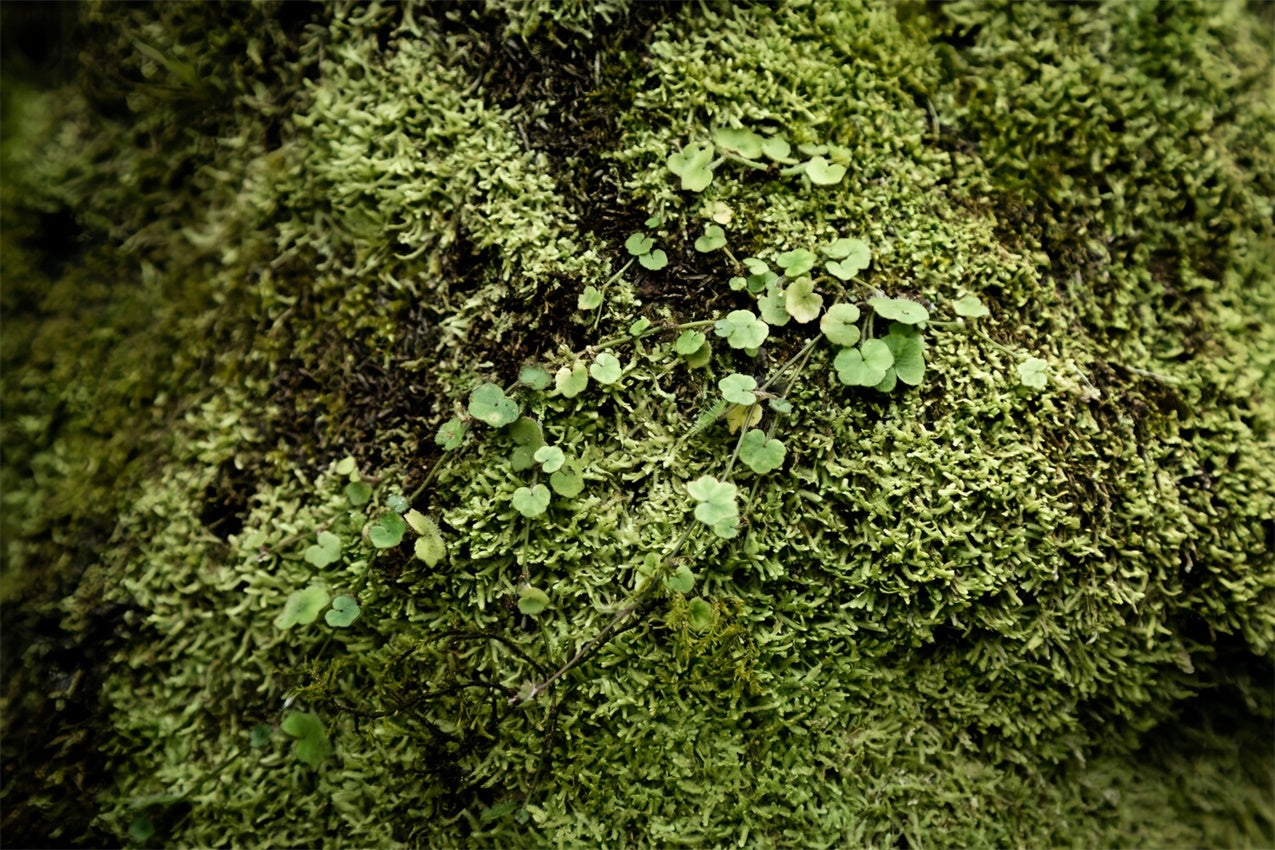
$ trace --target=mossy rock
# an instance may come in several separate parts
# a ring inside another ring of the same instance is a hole
[[[3,182],[4,831],[15,843],[328,846],[728,845],[773,846],[1266,846],[1275,841],[1270,671],[1275,655],[1275,318],[1270,10],[1238,3],[880,4],[819,0],[770,6],[535,3],[369,7],[198,4],[5,11],[6,30],[47,34],[5,54]]]

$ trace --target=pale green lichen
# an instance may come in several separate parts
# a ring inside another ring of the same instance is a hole
[[[1271,105],[1259,97],[1272,49],[1241,4],[1156,7],[871,6],[799,1],[775,7],[679,8],[652,22],[643,82],[608,83],[615,133],[579,154],[614,179],[624,226],[594,222],[582,176],[523,136],[559,104],[528,102],[470,61],[493,33],[572,58],[614,22],[642,25],[624,4],[584,7],[324,8],[290,31],[271,5],[253,6],[249,27],[197,7],[85,12],[144,120],[130,124],[63,92],[6,100],[5,218],[6,310],[41,299],[46,316],[4,346],[5,427],[5,603],[58,614],[72,640],[95,634],[106,605],[120,603],[118,633],[84,674],[96,711],[79,760],[99,767],[93,840],[123,842],[143,816],[163,844],[321,846],[739,843],[760,846],[1262,845],[1275,831],[1265,750],[1275,706],[1262,675],[1275,651],[1275,466],[1272,462]],[[813,324],[769,328],[757,359],[720,343],[705,368],[687,369],[676,331],[633,341],[633,320],[714,321],[752,304],[729,287],[723,252],[695,252],[704,205],[722,215],[727,249],[775,263],[841,238],[863,239],[872,261],[843,285],[846,302],[904,295],[931,304],[921,385],[885,395],[843,387],[823,345],[787,393],[781,468],[738,477],[736,534],[697,525],[690,483],[724,478],[736,439],[713,405],[728,374],[762,375],[817,332]],[[577,479],[528,512],[518,492],[549,494],[507,415],[456,433],[406,524],[429,531],[429,560],[360,537],[395,493],[410,493],[439,459],[434,435],[487,382],[513,398]],[[841,145],[845,177],[829,187],[746,169],[718,171],[701,195],[683,192],[666,159],[723,126],[782,131],[792,143]],[[29,240],[36,212],[70,207],[90,251],[48,271]],[[290,596],[312,585],[358,602],[357,620],[275,625]],[[609,279],[629,258],[623,240],[654,212],[649,230],[671,266]],[[577,391],[511,385],[525,361],[585,376]],[[74,760],[16,787],[28,812],[51,805]],[[619,616],[629,625],[550,686],[535,689]],[[38,713],[44,681],[5,690],[5,708]],[[354,452],[373,494],[352,506],[342,458]],[[313,713],[306,757],[280,726],[288,712]],[[95,285],[101,311],[86,315],[75,301],[107,269],[134,286]],[[200,101],[226,107],[189,133],[173,122]],[[656,592],[635,597],[687,530],[686,544]],[[958,321],[951,302],[974,293],[992,314]],[[337,557],[306,557],[320,530],[344,540]],[[37,640],[22,651],[33,668],[63,674]],[[1019,364],[1046,362],[1045,386],[1020,387]],[[599,315],[575,310],[584,286],[606,293]],[[597,62],[636,64],[604,37]],[[82,551],[73,536],[87,527],[102,535]],[[188,64],[220,83],[182,82]]]

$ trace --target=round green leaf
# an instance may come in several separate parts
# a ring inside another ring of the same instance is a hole
[[[555,493],[566,498],[573,498],[579,495],[584,487],[584,480],[583,475],[574,462],[569,462],[550,476],[550,485]]]
[[[771,271],[767,263],[755,257],[746,257],[741,261],[747,269],[750,276],[764,275]]]
[[[798,249],[781,253],[776,259],[777,264],[784,269],[785,276],[791,279],[807,273],[812,269],[818,258],[814,253],[803,249]]]
[[[787,164],[791,164],[795,162],[791,157],[791,146],[784,137],[776,136],[772,136],[764,140],[762,144],[762,151],[767,157],[776,162]]]
[[[446,546],[445,541],[437,524],[432,519],[419,514],[414,518],[408,518],[417,520],[411,524],[419,535],[414,545],[414,554],[416,558],[422,561],[429,567],[433,567],[446,558]]]
[[[588,285],[580,293],[577,303],[578,309],[585,311],[593,310],[601,306],[603,299],[602,293],[594,286]]]
[[[534,459],[541,464],[544,472],[551,473],[558,471],[565,462],[565,454],[561,449],[555,446],[543,446],[535,452]]]
[[[314,622],[322,610],[328,605],[330,598],[328,591],[321,585],[313,584],[303,589],[295,591],[289,595],[282,610],[273,621],[274,626],[281,630],[286,630],[297,624],[307,625]]]
[[[924,344],[919,333],[912,327],[894,322],[889,333],[884,339],[894,358],[894,370],[897,375],[898,380],[910,386],[919,386],[925,373]]]
[[[315,770],[331,755],[332,749],[322,722],[314,713],[294,711],[288,714],[281,723],[282,730],[291,737],[296,739],[295,754],[298,759]]]
[[[346,628],[360,615],[361,611],[356,598],[346,595],[341,595],[332,600],[332,608],[325,613],[325,620],[328,625],[337,628]]]
[[[507,397],[502,388],[495,384],[489,382],[480,385],[471,392],[468,408],[470,415],[494,427],[501,427],[515,421],[520,414],[519,404]]]
[[[886,373],[893,365],[893,356],[888,346],[879,339],[865,340],[860,347],[855,349],[843,349],[836,357],[833,364],[839,380],[847,386],[875,386],[886,377]]]
[[[1022,386],[1037,389],[1045,389],[1047,381],[1048,362],[1040,358],[1032,357],[1017,366],[1017,370]]]
[[[685,330],[678,338],[674,344],[674,352],[683,356],[688,356],[694,354],[702,348],[706,342],[706,338],[703,333],[693,330]]]
[[[665,268],[669,262],[666,253],[660,249],[655,249],[649,253],[639,257],[638,260],[641,265],[649,270],[655,271]]]
[[[337,475],[348,476],[356,472],[357,467],[355,458],[351,456],[346,456],[335,464],[334,471]]]
[[[543,515],[547,510],[551,497],[549,489],[544,484],[536,484],[533,488],[523,487],[518,488],[513,495],[512,500],[513,507],[526,518],[533,518]]]
[[[751,429],[744,434],[739,447],[739,459],[757,474],[766,474],[782,466],[785,455],[785,446],[777,439],[767,439],[765,433],[759,429]]]
[[[465,422],[457,417],[452,417],[440,427],[435,437],[435,443],[440,446],[446,451],[451,451],[459,447],[463,440],[466,428]]]
[[[317,536],[318,543],[308,546],[303,555],[304,560],[321,569],[339,560],[341,549],[341,538],[336,534],[326,531],[320,531]]]
[[[727,128],[720,128],[714,132],[714,140],[718,147],[737,154],[747,159],[758,159],[763,153],[763,137],[747,129]]]
[[[586,389],[588,381],[588,370],[583,363],[576,363],[571,366],[564,366],[559,369],[555,377],[556,388],[564,398],[572,398],[580,394]]]
[[[589,371],[590,375],[601,384],[609,385],[614,383],[620,379],[623,370],[619,361],[612,353],[604,351],[598,354]]]
[[[748,310],[736,310],[716,322],[715,327],[716,334],[726,338],[731,347],[739,349],[750,349],[759,347],[765,340],[769,332],[769,327]]]
[[[833,185],[839,182],[844,176],[846,172],[846,167],[838,164],[830,164],[823,156],[814,156],[807,163],[805,173],[815,185]]]
[[[860,340],[860,331],[856,324],[860,318],[860,309],[853,304],[839,303],[829,307],[820,322],[820,330],[828,340],[838,346],[847,347],[855,345]]]
[[[922,305],[907,298],[896,298],[874,297],[869,300],[869,304],[877,315],[885,319],[912,325],[923,323],[929,319],[928,310]]]
[[[738,528],[737,487],[731,482],[720,482],[712,476],[705,475],[687,485],[688,492],[698,503],[695,510],[696,519],[711,527],[718,536],[726,538],[734,537]]]
[[[547,388],[552,381],[552,377],[546,369],[537,365],[527,365],[522,367],[519,374],[519,382],[528,387],[535,390],[543,390]]]
[[[692,143],[687,145],[679,152],[669,156],[666,164],[671,172],[681,178],[681,186],[684,191],[702,192],[712,180],[713,147],[705,143]]]
[[[784,304],[786,312],[800,323],[807,323],[817,318],[822,308],[823,301],[822,297],[814,292],[814,282],[808,277],[803,277],[792,281],[786,289]]]
[[[712,607],[706,600],[697,597],[689,601],[687,611],[688,621],[693,629],[700,632],[710,631],[714,623],[714,617]]]
[[[368,526],[367,535],[369,542],[378,549],[386,549],[395,547],[401,542],[406,531],[407,525],[403,518],[398,513],[388,512],[382,514]]]
[[[729,402],[742,405],[750,405],[756,402],[756,396],[754,392],[757,387],[756,381],[752,376],[736,373],[732,373],[719,381],[719,389],[722,397]]]
[[[519,610],[523,615],[533,616],[540,613],[546,609],[550,602],[549,596],[542,590],[530,586],[526,586],[521,589],[518,605]]]
[[[973,295],[967,295],[953,302],[953,309],[958,316],[970,318],[980,318],[989,316],[990,312],[977,296]]]
[[[359,507],[365,504],[370,500],[372,493],[372,489],[366,482],[360,481],[352,481],[345,486],[344,492],[348,500],[352,506]]]
[[[691,591],[695,582],[695,576],[692,570],[685,564],[681,564],[673,573],[664,579],[664,584],[666,588],[675,592],[684,594]]]
[[[834,260],[824,265],[830,274],[848,282],[871,263],[871,250],[867,243],[862,240],[853,238],[842,238],[821,249]]]
[[[704,253],[712,252],[721,248],[726,244],[726,240],[724,230],[719,226],[715,224],[711,224],[705,228],[704,235],[700,237],[695,241],[694,246],[697,251]]]
[[[758,298],[757,303],[761,319],[770,327],[784,327],[792,318],[785,308],[785,292],[777,285],[778,277],[772,275],[773,279],[766,289],[766,293]]]
[[[654,245],[654,239],[642,233],[634,233],[628,237],[625,243],[625,247],[629,254],[633,256],[642,256],[650,252]]]

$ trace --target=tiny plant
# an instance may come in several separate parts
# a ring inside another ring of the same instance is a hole
[[[331,754],[332,748],[322,721],[315,714],[307,712],[292,711],[282,721],[281,728],[288,735],[297,740],[294,751],[297,759],[313,769],[318,769]]]
[[[551,497],[549,489],[544,484],[537,484],[532,487],[519,487],[513,495],[511,502],[514,508],[526,518],[534,518],[543,515],[547,510]]]
[[[329,626],[336,628],[345,628],[349,626],[359,617],[361,610],[356,599],[347,595],[341,595],[332,600],[332,607],[325,613],[325,620]]]
[[[328,605],[330,598],[328,591],[321,585],[313,584],[303,589],[295,591],[289,595],[282,610],[273,621],[276,629],[287,630],[298,624],[307,625],[315,622],[320,612]]]
[[[739,521],[738,508],[736,503],[737,487],[733,483],[719,481],[710,475],[704,475],[687,485],[688,492],[697,503],[694,515],[697,520],[709,526],[718,537],[729,539],[737,536]]]
[[[1022,386],[1034,389],[1045,389],[1047,381],[1048,362],[1040,358],[1031,357],[1017,366],[1017,372]]]
[[[515,421],[520,414],[519,405],[512,399],[508,398],[502,388],[493,383],[483,383],[471,392],[468,409],[471,416],[493,427],[502,427]]]
[[[317,543],[308,546],[303,555],[305,561],[320,569],[326,567],[340,559],[342,541],[339,536],[328,531],[320,531],[317,536]]]
[[[749,310],[735,310],[715,323],[716,334],[727,339],[728,344],[737,349],[756,349],[764,342],[769,332],[768,326]]]

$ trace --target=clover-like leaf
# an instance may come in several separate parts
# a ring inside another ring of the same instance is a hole
[[[572,398],[583,392],[587,387],[589,375],[587,367],[582,363],[577,362],[571,366],[563,366],[557,372],[555,378],[555,386],[564,398]]]
[[[926,322],[929,318],[928,310],[922,305],[907,298],[896,298],[874,297],[868,302],[876,314],[882,318],[910,325],[914,325]]]
[[[1048,362],[1042,358],[1031,357],[1017,366],[1017,372],[1022,386],[1037,389],[1044,389],[1047,383]]]
[[[604,351],[598,354],[589,371],[590,375],[601,384],[609,385],[614,383],[620,379],[622,370],[619,360],[612,353]]]
[[[687,609],[688,622],[695,631],[702,632],[710,630],[714,623],[713,607],[704,599],[697,597],[689,601]]]
[[[660,270],[666,267],[668,263],[668,258],[665,252],[660,249],[655,249],[649,253],[639,257],[638,260],[641,265],[649,270],[655,271]]]
[[[741,261],[748,271],[750,276],[758,276],[767,274],[771,271],[767,263],[759,258],[751,257],[746,257]]]
[[[545,390],[552,382],[552,375],[542,366],[529,364],[522,367],[519,374],[518,382],[534,390]]]
[[[657,214],[648,218],[643,224],[648,228],[658,228],[664,223],[664,219],[663,215]]]
[[[694,354],[702,348],[707,340],[704,334],[698,331],[692,330],[686,330],[681,333],[675,342],[673,347],[676,354],[683,356],[689,356]]]
[[[679,152],[669,156],[666,164],[671,172],[681,178],[681,189],[694,192],[702,192],[712,180],[713,173],[711,167],[713,156],[713,147],[705,142],[689,143]]]
[[[638,319],[631,323],[628,329],[629,334],[634,337],[641,337],[652,325],[651,321],[644,316],[638,317]]]
[[[846,167],[838,164],[831,164],[822,156],[813,156],[807,163],[805,173],[815,185],[834,185],[841,181],[846,172]]]
[[[386,497],[385,503],[387,508],[398,513],[402,513],[408,509],[410,505],[406,497],[399,493],[392,493]]]
[[[493,383],[488,382],[480,385],[471,392],[468,409],[471,416],[493,427],[501,427],[515,421],[520,416],[520,408],[516,401],[507,397],[502,388]]]
[[[543,515],[547,510],[551,497],[549,489],[544,484],[536,484],[533,488],[523,487],[518,488],[513,495],[511,502],[514,508],[526,518],[533,518]]]
[[[368,483],[361,481],[350,481],[344,489],[345,496],[352,506],[360,507],[370,501],[372,494],[372,489]]]
[[[297,624],[307,625],[314,622],[320,613],[329,603],[330,597],[326,588],[318,584],[313,584],[301,590],[294,591],[287,599],[282,610],[273,621],[274,626],[281,630],[286,630]]]
[[[711,360],[712,352],[711,344],[706,340],[700,348],[692,354],[685,357],[686,365],[690,368],[701,368],[708,365]]]
[[[737,154],[747,159],[758,159],[763,153],[763,138],[756,133],[746,129],[728,128],[719,128],[714,133],[714,140],[718,147]]]
[[[743,405],[749,405],[756,402],[756,396],[754,392],[757,387],[757,382],[752,376],[736,373],[732,373],[719,381],[719,388],[722,398],[731,403]]]
[[[847,386],[875,386],[886,377],[886,373],[893,365],[893,354],[886,343],[878,339],[871,339],[863,342],[859,348],[842,350],[834,360],[833,364],[839,380]]]
[[[781,163],[790,164],[796,162],[791,157],[791,146],[786,139],[780,136],[772,136],[764,140],[762,144],[762,152],[773,161]]]
[[[823,300],[821,296],[814,292],[814,282],[808,277],[802,277],[792,281],[786,289],[784,305],[787,313],[800,323],[807,323],[817,318],[822,308]]]
[[[322,721],[317,715],[307,712],[291,711],[282,721],[281,728],[286,734],[297,740],[294,752],[298,760],[317,770],[332,753],[332,748]]]
[[[680,564],[676,570],[670,575],[664,578],[664,583],[665,587],[672,591],[684,594],[690,592],[694,586],[695,580],[695,576],[692,570],[685,564]]]
[[[820,249],[834,260],[824,266],[830,273],[842,280],[849,281],[871,263],[871,250],[867,243],[862,240],[854,238],[841,238]]]
[[[883,393],[888,393],[894,390],[898,382],[898,378],[897,371],[892,367],[886,371],[886,373],[882,380],[873,388]]]
[[[969,318],[980,318],[989,316],[990,312],[977,296],[971,294],[958,299],[953,302],[953,308],[955,313],[959,316]]]
[[[895,322],[884,340],[894,357],[893,368],[899,381],[912,386],[919,386],[925,373],[924,343],[920,333],[913,327]]]
[[[602,292],[592,285],[588,285],[583,289],[578,297],[577,308],[583,311],[590,311],[599,307],[603,302]]]
[[[535,452],[534,458],[541,466],[544,472],[551,473],[558,471],[564,464],[566,460],[565,454],[562,449],[556,446],[544,446]]]
[[[333,466],[335,474],[343,476],[349,476],[354,474],[357,469],[357,464],[355,458],[351,456],[345,456]]]
[[[713,224],[706,227],[703,235],[695,241],[694,246],[697,251],[704,253],[712,252],[721,248],[726,244],[726,240],[724,231],[720,226]]]
[[[341,551],[341,538],[337,535],[328,531],[320,531],[317,536],[318,543],[308,546],[303,555],[304,560],[321,569],[339,560]]]
[[[387,512],[382,514],[367,526],[367,539],[375,547],[379,549],[386,549],[395,547],[401,542],[406,531],[407,526],[402,516],[393,512]]]
[[[820,330],[829,341],[838,346],[847,347],[855,345],[860,339],[861,333],[856,323],[860,320],[860,309],[853,304],[839,303],[829,307],[820,322]]]
[[[544,591],[528,585],[523,587],[520,591],[518,606],[520,612],[525,615],[532,616],[540,613],[546,609],[550,602],[550,598]]]
[[[325,613],[325,620],[328,625],[337,628],[345,628],[352,624],[354,620],[358,618],[361,612],[360,606],[355,598],[347,595],[339,595],[332,600],[332,608]]]
[[[696,519],[712,528],[719,537],[730,538],[736,536],[738,527],[737,488],[733,483],[719,481],[710,475],[704,475],[687,485],[688,492],[697,502],[695,513]]]
[[[818,258],[814,253],[803,249],[798,249],[781,253],[776,259],[777,264],[784,269],[785,276],[791,279],[807,273],[812,269]]]
[[[739,447],[739,459],[757,474],[766,474],[782,466],[785,455],[785,445],[777,439],[767,439],[765,433],[759,429],[752,429],[744,434]]]
[[[715,323],[715,334],[726,338],[731,347],[738,349],[755,349],[764,342],[769,332],[769,327],[748,310],[735,310]]]
[[[733,217],[733,210],[729,205],[718,200],[705,203],[701,211],[702,216],[710,219],[720,225],[729,225]]]
[[[566,498],[573,498],[581,493],[585,485],[583,475],[575,461],[569,461],[561,468],[550,475],[550,485],[555,493]]]
[[[457,417],[452,417],[440,427],[435,437],[435,443],[440,446],[446,451],[451,451],[459,447],[463,441],[466,429],[465,422]]]
[[[627,238],[625,243],[625,247],[629,254],[633,256],[638,257],[648,254],[654,246],[654,240],[645,234],[639,233],[634,233]]]
[[[516,446],[511,454],[511,466],[514,471],[519,472],[529,469],[535,465],[534,454],[544,443],[542,430],[539,421],[529,417],[521,417],[508,427],[508,432]]]
[[[784,415],[791,414],[793,410],[792,404],[787,399],[776,397],[768,400],[769,407],[777,413]]]
[[[433,567],[446,558],[446,543],[437,524],[430,518],[416,511],[410,511],[404,518],[419,536],[414,545],[414,554],[416,558],[424,562],[429,567]]]

